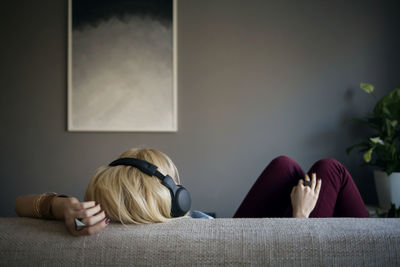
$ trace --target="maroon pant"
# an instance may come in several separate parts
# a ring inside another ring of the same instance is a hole
[[[274,159],[265,169],[252,187],[236,212],[233,218],[289,217],[292,217],[292,209],[290,195],[292,188],[297,185],[299,179],[304,179],[305,174],[299,165],[291,159],[285,156],[281,156]],[[316,173],[317,178],[322,180],[322,185],[317,203],[313,211],[311,212],[310,217],[368,217],[368,213],[365,208],[364,203],[356,186],[350,174],[342,164],[333,159],[324,159],[318,161],[313,165],[308,173],[311,178],[311,173]]]

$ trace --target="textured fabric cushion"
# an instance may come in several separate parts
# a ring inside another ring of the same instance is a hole
[[[182,219],[167,223],[147,225],[131,225],[111,224],[102,232],[94,236],[76,237],[69,235],[62,222],[25,218],[0,218],[0,265],[13,266],[40,265],[74,265],[95,266],[100,265],[143,266],[177,265],[181,266],[194,265],[253,265],[316,266],[400,266],[400,219],[365,219],[343,218],[317,219],[269,218],[263,219],[218,219],[212,220]]]

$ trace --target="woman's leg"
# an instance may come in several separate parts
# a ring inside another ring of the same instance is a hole
[[[314,209],[311,213],[309,217],[368,217],[368,212],[366,211],[364,203],[358,190],[350,174],[342,164],[333,159],[322,159],[324,160],[317,161],[311,168],[309,172],[310,178],[312,173],[316,173],[317,178],[322,179],[322,185],[318,200]]]
[[[236,212],[233,218],[241,218],[246,217],[250,218],[269,217],[292,217],[292,209],[290,199],[290,193],[293,187],[297,185],[299,179],[304,177],[304,173],[300,166],[294,161],[287,157],[282,156],[275,159],[270,163],[257,180],[245,198]],[[316,173],[318,178],[322,180],[322,185],[319,197],[316,206],[309,217],[368,217],[368,213],[365,208],[364,203],[356,186],[352,178],[344,166],[334,159],[325,159],[317,162],[313,165],[309,172],[310,178],[312,173]]]
[[[276,158],[267,166],[250,190],[233,217],[236,218],[250,218],[273,217],[292,217],[291,211],[287,211],[291,208],[290,194],[292,189],[297,183],[299,179],[304,177],[304,173],[300,166],[293,160],[285,156],[281,156]]]

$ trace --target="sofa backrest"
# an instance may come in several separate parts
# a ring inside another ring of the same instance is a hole
[[[75,237],[69,234],[61,221],[54,221],[26,218],[0,218],[0,264],[8,266],[45,265],[69,265],[92,266],[102,265],[137,266],[149,266],[172,265],[176,266],[199,265],[242,265],[325,266],[400,266],[400,219],[348,218],[305,219],[283,218],[243,219],[182,219],[167,223],[147,225],[124,225],[112,223],[102,232],[93,236]]]

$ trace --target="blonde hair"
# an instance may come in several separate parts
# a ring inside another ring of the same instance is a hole
[[[164,186],[158,178],[150,176],[131,166],[102,166],[96,170],[87,187],[85,194],[85,201],[95,201],[101,204],[102,208],[106,211],[107,217],[114,221],[118,221],[124,224],[144,224],[160,222],[166,222],[171,220],[171,195],[169,189]],[[130,157],[148,161],[158,166],[158,170],[164,175],[168,174],[179,184],[179,175],[175,165],[169,157],[164,153],[154,149],[139,149],[133,148],[119,155],[119,158]]]

